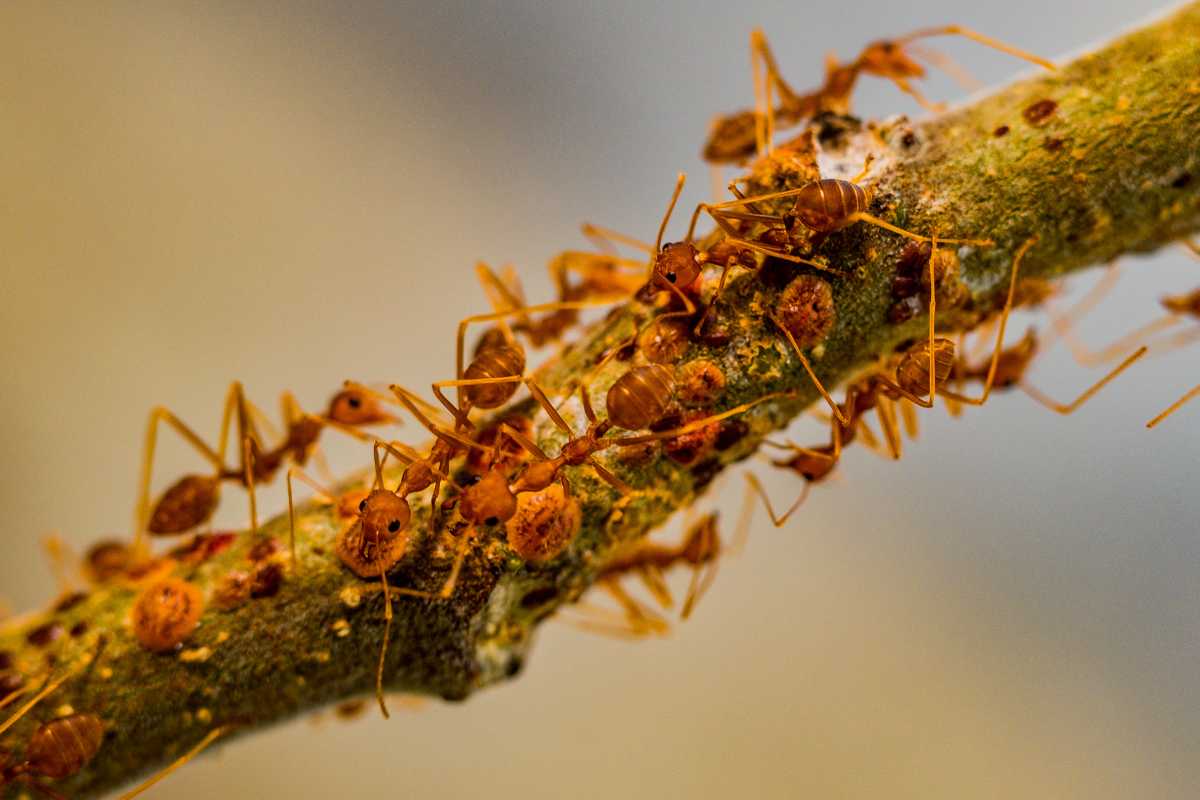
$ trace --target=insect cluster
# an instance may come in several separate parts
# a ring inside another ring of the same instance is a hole
[[[1012,308],[1046,299],[1033,282],[1020,279],[1020,262],[1038,243],[1032,236],[1015,252],[1003,306],[975,309],[981,340],[996,332],[983,360],[937,332],[939,306],[960,309],[971,301],[958,274],[960,249],[990,247],[985,231],[964,239],[907,230],[876,196],[870,153],[857,177],[823,177],[818,173],[813,134],[847,111],[858,75],[882,76],[929,105],[910,83],[924,73],[908,50],[916,38],[956,33],[1052,69],[1049,63],[964,28],[949,26],[871,44],[853,62],[828,64],[822,87],[798,94],[783,80],[762,34],[751,36],[757,108],[719,119],[703,152],[714,165],[759,157],[749,176],[729,184],[730,198],[696,205],[682,241],[663,241],[685,181],[681,174],[651,244],[589,224],[583,228],[598,250],[562,252],[548,264],[558,297],[530,306],[514,272],[478,265],[476,271],[492,310],[459,321],[453,377],[431,384],[432,401],[401,385],[345,382],[320,413],[304,411],[289,392],[281,396],[282,435],[267,437],[268,419],[235,381],[226,391],[216,443],[207,441],[167,408],[154,408],[147,424],[132,538],[97,543],[84,557],[81,570],[92,586],[120,585],[135,592],[128,632],[148,654],[179,653],[207,614],[224,613],[275,594],[304,563],[296,543],[295,482],[306,484],[344,521],[331,549],[352,580],[378,588],[383,601],[383,641],[376,668],[376,695],[385,717],[384,676],[396,597],[436,604],[454,596],[466,572],[514,560],[531,568],[573,555],[594,494],[607,491],[617,507],[648,489],[647,465],[664,458],[689,468],[701,488],[723,462],[749,453],[736,448],[753,426],[742,416],[757,406],[797,397],[786,376],[742,402],[728,373],[739,319],[721,309],[734,269],[753,274],[739,302],[758,312],[781,367],[810,382],[827,406],[828,438],[811,445],[765,439],[780,454],[770,462],[801,480],[799,497],[778,514],[755,475],[748,473],[747,500],[760,497],[775,525],[783,525],[802,504],[811,486],[832,476],[845,448],[858,441],[888,458],[901,457],[903,436],[917,435],[917,409],[932,409],[940,396],[952,414],[987,401],[994,390],[1018,386],[1057,412],[1070,413],[1147,351],[1136,343],[1200,312],[1197,294],[1166,299],[1167,317],[1096,353],[1085,352],[1070,330],[1083,308],[1056,317],[1052,332],[1068,340],[1084,362],[1119,362],[1075,401],[1060,405],[1024,379],[1040,344],[1034,331],[1006,347],[1005,332]],[[840,403],[820,380],[820,360],[838,329],[839,299],[856,287],[856,277],[828,259],[824,243],[861,222],[906,240],[892,262],[890,323],[900,326],[925,313],[929,328],[848,381]],[[714,578],[719,557],[741,547],[723,545],[713,513],[690,526],[677,546],[641,541],[613,548],[594,566],[595,583],[617,603],[617,611],[579,604],[574,621],[593,630],[634,637],[667,631],[666,617],[628,591],[624,580],[636,577],[664,610],[674,604],[665,574],[677,566],[693,571],[681,615],[686,618]],[[38,725],[24,743],[22,754],[0,756],[0,785],[20,781],[53,798],[49,783],[75,774],[102,749],[108,731],[99,715],[70,711]],[[579,375],[549,384],[528,370],[528,350],[566,343],[584,311],[629,300],[633,333],[613,336]],[[234,545],[234,536],[205,530],[229,484],[246,489],[254,544],[206,597],[189,572]],[[369,489],[335,492],[305,471],[327,429],[370,447],[372,478]],[[47,670],[37,691],[0,652],[0,707],[34,694],[1,728],[0,735],[84,669],[78,665]],[[153,499],[153,466],[159,429],[165,423],[208,464],[206,471],[182,476]],[[289,544],[259,534],[255,489],[282,474],[287,485],[291,531]],[[440,564],[440,572],[412,586],[395,585],[418,553]],[[423,445],[405,444],[378,429],[414,420],[429,438]],[[88,634],[83,622],[68,632],[51,622],[34,632],[44,644]],[[151,555],[151,539],[191,533],[195,537],[163,556]],[[173,770],[236,723],[212,719],[208,731]],[[771,140],[777,127],[805,123],[800,136],[777,151]],[[559,597],[554,591],[520,601],[533,610]],[[468,356],[471,325],[487,325]],[[503,412],[519,395],[531,410]],[[103,652],[102,638],[86,669],[95,670]],[[1200,392],[1198,386],[1151,424]],[[637,258],[618,255],[618,246],[639,252]],[[696,234],[705,215],[714,227]]]

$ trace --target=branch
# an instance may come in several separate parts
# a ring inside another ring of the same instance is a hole
[[[941,332],[971,330],[1001,306],[1015,252],[1030,237],[1038,238],[1021,265],[1023,279],[1051,279],[1129,252],[1145,252],[1171,243],[1200,227],[1200,165],[1196,157],[1200,125],[1200,4],[1194,4],[1052,74],[1042,74],[926,122],[894,120],[864,126],[850,117],[829,117],[754,166],[746,190],[753,194],[790,189],[819,177],[847,177],[858,172],[867,151],[875,154],[873,214],[914,231],[993,240],[994,246],[960,246],[937,318]],[[72,795],[95,795],[158,768],[220,726],[230,727],[228,738],[326,704],[370,693],[385,626],[379,581],[359,579],[335,555],[335,538],[352,522],[332,504],[313,501],[297,510],[297,560],[263,542],[287,543],[286,513],[214,554],[211,539],[156,562],[149,577],[122,576],[57,609],[20,618],[0,633],[1,686],[36,688],[47,678],[81,667],[43,702],[41,719],[65,706],[102,718],[107,734],[97,755],[75,776],[48,785]],[[816,253],[846,278],[777,261],[733,277],[714,313],[716,335],[686,341],[670,361],[680,382],[699,369],[719,371],[723,389],[685,393],[682,409],[712,414],[780,391],[789,397],[764,402],[687,448],[651,446],[607,449],[598,460],[637,491],[623,498],[586,467],[566,471],[582,522],[564,551],[544,560],[525,560],[509,545],[504,526],[481,529],[472,545],[456,590],[448,601],[398,595],[384,677],[387,688],[458,700],[519,673],[539,622],[582,594],[622,546],[640,539],[698,496],[720,470],[753,454],[765,434],[780,428],[821,396],[766,311],[779,309],[780,293],[798,273],[828,283],[835,320],[807,343],[816,374],[826,386],[835,387],[928,331],[925,308],[896,309],[892,286],[905,239],[863,222],[831,235]],[[188,581],[204,596],[204,615],[180,649],[152,653],[131,633],[130,608],[147,583],[170,574]],[[465,527],[452,504],[431,527],[427,494],[414,496],[409,552],[387,576],[393,587],[436,593],[446,578]],[[660,310],[631,300],[588,329],[580,340],[537,372],[537,380],[551,396],[573,387],[609,350],[643,327]],[[530,418],[541,448],[555,454],[565,438],[526,400],[503,412]],[[608,386],[647,355],[642,351],[629,360],[611,359],[590,378],[594,401],[601,410]],[[17,723],[0,740],[8,752],[22,754],[37,723],[34,713]],[[584,428],[576,398],[562,408],[575,431]],[[238,574],[251,577],[253,596],[234,593]]]

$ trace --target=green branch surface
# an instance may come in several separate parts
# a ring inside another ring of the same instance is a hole
[[[844,178],[857,173],[868,150],[874,154],[874,214],[914,231],[993,240],[993,247],[960,247],[956,301],[938,305],[941,331],[969,330],[1001,305],[1016,248],[1037,236],[1022,266],[1023,277],[1050,279],[1128,253],[1162,248],[1200,227],[1200,3],[1050,73],[1044,73],[927,121],[893,120],[865,126],[850,118],[829,118],[752,168],[752,193],[791,189],[819,176]],[[70,709],[100,716],[108,732],[97,756],[74,777],[48,785],[70,796],[93,795],[130,782],[180,755],[216,726],[231,726],[226,739],[319,707],[370,693],[385,622],[379,582],[356,578],[335,556],[334,539],[351,522],[331,504],[309,502],[297,510],[298,558],[262,544],[289,538],[286,513],[239,537],[225,550],[196,564],[183,557],[162,567],[198,587],[205,597],[204,616],[180,650],[152,654],[133,635],[128,617],[140,586],[129,581],[103,585],[69,607],[25,616],[0,631],[4,674],[32,686],[75,665],[89,663],[0,739],[4,750],[19,755],[37,722]],[[719,367],[725,389],[696,408],[710,414],[779,391],[791,397],[757,405],[699,458],[686,464],[669,458],[661,445],[604,451],[599,460],[637,490],[623,498],[585,468],[567,472],[582,511],[581,529],[561,555],[540,563],[523,560],[506,544],[503,526],[481,530],[452,598],[444,601],[398,596],[385,675],[387,689],[459,699],[519,673],[539,622],[581,595],[620,546],[639,539],[695,500],[720,470],[753,454],[764,435],[785,425],[820,396],[765,312],[775,307],[782,287],[800,271],[829,281],[837,320],[811,356],[820,380],[832,388],[926,333],[925,311],[901,323],[890,322],[891,286],[905,238],[859,223],[827,238],[817,253],[847,278],[779,262],[732,279],[715,316],[724,341],[692,341],[673,362],[681,372],[701,359]],[[430,527],[428,493],[414,496],[411,550],[387,576],[391,586],[437,592],[449,572],[463,524],[452,510]],[[551,394],[570,388],[606,354],[659,311],[632,300],[584,332],[583,338],[538,371],[537,380]],[[237,605],[219,602],[232,573],[257,571],[267,579],[253,597]],[[503,412],[535,418],[536,439],[552,455],[565,439],[528,400]],[[612,359],[592,378],[592,398],[600,410],[609,384],[646,357],[639,352],[629,360]],[[569,423],[583,431],[577,399],[563,407]]]

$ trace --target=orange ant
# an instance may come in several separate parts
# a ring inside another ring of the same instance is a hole
[[[674,546],[641,541],[632,549],[616,557],[602,568],[595,583],[616,600],[624,612],[622,620],[615,620],[599,609],[584,608],[585,618],[571,621],[586,629],[623,636],[638,637],[667,631],[667,622],[628,593],[620,583],[627,575],[636,575],[662,608],[671,609],[674,601],[663,574],[678,565],[690,566],[692,574],[680,613],[680,619],[687,619],[715,579],[719,560],[724,550],[717,527],[717,514],[709,513],[688,527],[679,544]]]
[[[860,74],[869,74],[889,80],[928,110],[941,110],[927,100],[910,84],[909,79],[925,77],[925,69],[906,52],[905,47],[917,39],[940,35],[959,35],[1051,70],[1056,69],[1052,63],[961,26],[950,25],[917,31],[900,38],[871,42],[851,63],[839,64],[834,60],[827,61],[825,81],[821,88],[806,94],[797,94],[783,78],[762,31],[756,28],[751,34],[751,57],[755,87],[756,109],[718,118],[713,125],[703,152],[704,159],[713,164],[739,162],[755,153],[764,154],[770,152],[770,144],[776,125],[789,125],[826,111],[843,114],[848,112],[850,96]],[[779,106],[774,105],[772,92],[779,92]]]
[[[216,510],[221,481],[236,481],[248,489],[252,528],[257,530],[257,511],[254,488],[256,483],[268,482],[287,460],[303,466],[315,449],[322,429],[331,427],[360,439],[365,439],[354,427],[397,420],[367,395],[351,390],[340,391],[331,401],[327,414],[319,416],[303,412],[290,393],[283,393],[281,404],[286,430],[283,440],[272,449],[263,449],[251,413],[256,410],[246,399],[240,382],[233,382],[227,391],[218,440],[219,444],[215,450],[166,407],[156,407],[150,412],[144,444],[139,496],[135,522],[137,534],[135,549],[142,551],[144,534],[167,535],[185,532],[207,521]],[[215,467],[211,475],[187,475],[168,488],[152,508],[150,504],[150,484],[159,422],[167,424]],[[229,431],[235,418],[241,447],[241,465],[234,470],[226,466],[226,450]]]
[[[728,242],[772,257],[809,265],[839,275],[844,274],[821,263],[793,255],[791,251],[797,246],[796,238],[802,226],[815,234],[809,238],[810,247],[827,235],[858,222],[864,222],[920,242],[932,242],[934,237],[924,236],[896,226],[869,213],[871,194],[858,183],[869,171],[873,158],[869,155],[862,171],[850,180],[825,178],[809,182],[798,188],[754,196],[744,196],[734,188],[736,199],[713,204],[701,203],[695,210],[689,230],[689,238],[701,211],[706,211],[726,234]],[[738,221],[778,227],[779,237],[772,237],[770,243],[746,240],[735,225]],[[731,210],[738,207],[784,198],[795,198],[790,209],[779,215]],[[936,238],[943,243],[985,246],[993,244],[990,240]]]

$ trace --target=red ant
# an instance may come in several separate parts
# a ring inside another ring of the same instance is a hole
[[[717,514],[709,513],[688,527],[679,544],[674,546],[642,541],[604,565],[595,583],[616,600],[624,612],[621,620],[612,619],[603,610],[583,607],[584,618],[569,621],[585,629],[624,636],[640,637],[648,634],[665,633],[668,629],[666,621],[629,594],[620,583],[623,577],[636,575],[662,608],[669,609],[673,606],[673,599],[663,574],[676,566],[683,565],[691,568],[692,574],[680,613],[680,619],[687,619],[715,579],[719,560],[724,550],[717,527]]]
[[[303,466],[314,451],[321,432],[325,427],[332,427],[357,438],[364,439],[355,426],[395,421],[373,398],[347,389],[334,396],[326,416],[316,416],[302,411],[290,393],[283,393],[281,404],[286,429],[284,438],[277,446],[264,450],[260,444],[261,438],[251,415],[262,416],[245,398],[241,383],[233,382],[227,391],[218,440],[219,444],[215,450],[172,412],[162,406],[152,409],[147,424],[136,518],[136,550],[142,551],[144,534],[165,535],[185,532],[207,521],[216,510],[221,481],[240,482],[249,492],[252,529],[257,529],[257,512],[254,489],[256,483],[268,482],[287,460]],[[166,423],[214,466],[212,475],[187,475],[167,489],[152,508],[150,504],[150,484],[159,422]],[[241,465],[233,469],[226,466],[226,450],[229,431],[235,418],[241,450]]]
[[[821,88],[806,94],[797,94],[782,77],[765,37],[759,28],[751,32],[751,56],[757,108],[718,118],[713,125],[703,152],[705,160],[715,164],[739,162],[757,152],[761,155],[770,152],[770,144],[776,125],[788,125],[825,111],[843,114],[849,111],[849,99],[860,74],[869,74],[889,80],[928,110],[941,110],[938,106],[930,103],[909,83],[909,79],[925,77],[925,69],[910,57],[904,47],[917,39],[939,35],[959,35],[1051,70],[1056,69],[1052,63],[961,26],[951,25],[917,31],[897,39],[876,41],[867,45],[856,59],[846,64],[838,64],[835,59],[827,61],[825,82]],[[772,98],[772,92],[779,92],[779,103],[777,107]]]

